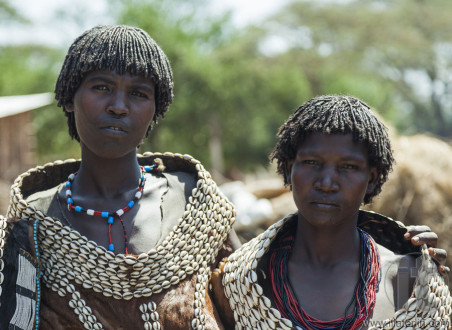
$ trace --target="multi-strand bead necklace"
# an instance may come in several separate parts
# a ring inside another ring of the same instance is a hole
[[[346,316],[330,321],[321,321],[310,315],[301,307],[294,292],[288,276],[288,266],[289,258],[293,248],[295,238],[294,233],[296,231],[291,228],[282,233],[274,242],[273,250],[270,254],[270,260],[269,265],[272,290],[275,305],[284,317],[290,320],[298,327],[305,329],[357,329],[361,327],[367,318],[372,312],[375,305],[376,297],[376,293],[379,283],[379,277],[381,269],[380,258],[378,252],[376,243],[369,234],[358,228],[360,239],[361,254],[359,266],[360,266],[360,278],[355,290],[354,294],[344,313]],[[350,309],[354,310],[349,313]]]
[[[92,209],[86,209],[81,206],[75,204],[72,198],[72,193],[71,188],[73,184],[74,179],[78,172],[73,173],[68,176],[68,180],[66,184],[66,194],[68,210],[72,212],[84,213],[91,216],[98,216],[103,218],[107,220],[108,225],[109,251],[114,252],[114,245],[112,241],[111,233],[111,229],[114,222],[115,218],[119,219],[122,226],[124,237],[125,253],[128,254],[128,241],[127,234],[124,223],[122,219],[122,215],[133,207],[142,196],[144,187],[146,182],[145,173],[149,173],[158,165],[154,164],[150,166],[140,166],[141,174],[139,182],[138,190],[135,194],[134,199],[128,202],[126,206],[114,212],[104,211],[96,211]]]

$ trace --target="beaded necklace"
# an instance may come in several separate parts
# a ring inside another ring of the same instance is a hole
[[[38,246],[38,237],[37,239],[38,231],[38,224],[39,220],[37,218],[33,223],[33,239],[35,251],[36,259],[36,294],[35,317],[35,330],[39,330],[39,315],[41,300],[41,286],[40,279],[42,271],[40,264],[40,256]]]
[[[73,211],[80,213],[84,213],[91,216],[99,216],[107,220],[108,226],[108,231],[109,243],[108,250],[114,252],[114,245],[112,242],[111,232],[111,228],[114,222],[115,218],[119,219],[122,226],[124,237],[125,250],[125,254],[128,254],[128,242],[126,230],[121,216],[126,212],[130,210],[142,196],[142,194],[146,180],[144,173],[150,173],[158,164],[154,164],[150,166],[140,166],[141,174],[138,190],[135,194],[134,199],[128,202],[126,206],[114,212],[104,211],[96,211],[92,209],[86,209],[81,206],[76,206],[72,198],[72,194],[71,189],[74,179],[77,174],[77,172],[70,174],[66,183],[66,194],[68,209],[70,212]]]
[[[360,278],[355,288],[355,293],[346,308],[344,313],[344,317],[329,321],[323,321],[319,320],[305,312],[299,303],[290,281],[287,268],[290,255],[293,248],[295,238],[294,234],[295,230],[286,230],[275,240],[270,257],[269,266],[273,297],[276,307],[284,317],[291,320],[293,324],[303,329],[357,329],[361,327],[367,318],[372,312],[375,305],[376,297],[376,291],[378,290],[381,268],[380,259],[375,241],[372,238],[369,234],[357,227],[360,238],[360,247],[361,251],[360,264]],[[349,311],[354,304],[353,311]]]

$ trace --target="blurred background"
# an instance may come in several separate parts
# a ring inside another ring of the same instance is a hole
[[[140,1],[136,0],[58,1],[0,0],[0,213],[5,213],[9,197],[9,188],[15,177],[30,167],[59,159],[79,158],[79,145],[68,137],[65,117],[54,101],[52,92],[67,49],[74,39],[88,28],[98,24],[130,24],[146,30],[163,49],[171,61],[175,80],[175,100],[166,116],[154,129],[139,151],[168,151],[190,154],[203,162],[232,201],[237,205],[238,215],[237,230],[240,238],[244,241],[263,231],[268,225],[295,209],[291,196],[267,158],[275,144],[277,129],[299,105],[317,94],[351,94],[366,101],[380,115],[390,128],[397,164],[380,197],[368,208],[409,224],[427,224],[440,235],[439,245],[449,251],[448,266],[452,264],[452,72],[452,2],[448,0],[341,0],[282,1],[190,0]]]

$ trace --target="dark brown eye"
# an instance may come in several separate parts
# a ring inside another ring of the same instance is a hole
[[[132,91],[131,94],[133,96],[145,98],[148,98],[146,94],[139,91]]]
[[[358,166],[353,164],[345,164],[341,167],[348,170],[354,170],[358,169]]]
[[[93,89],[101,91],[107,91],[110,89],[107,86],[103,85],[96,85],[92,87],[94,88]]]

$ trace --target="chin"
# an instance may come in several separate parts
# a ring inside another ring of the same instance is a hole
[[[122,158],[133,153],[134,154],[136,154],[137,150],[136,148],[124,150],[122,150],[116,146],[114,147],[107,146],[98,150],[93,152],[100,158],[106,159],[110,159],[112,160]]]
[[[340,223],[340,222],[331,218],[324,218],[320,219],[314,219],[310,221],[308,221],[310,224],[312,226],[320,229],[321,228],[328,228],[335,227],[341,224]]]
[[[299,220],[303,221],[309,224],[310,226],[318,228],[328,228],[337,226],[341,224],[342,222],[340,217],[332,215],[333,214],[320,214],[322,215],[316,214],[315,216],[311,216],[308,214],[301,214],[300,212],[301,217],[299,217]]]

